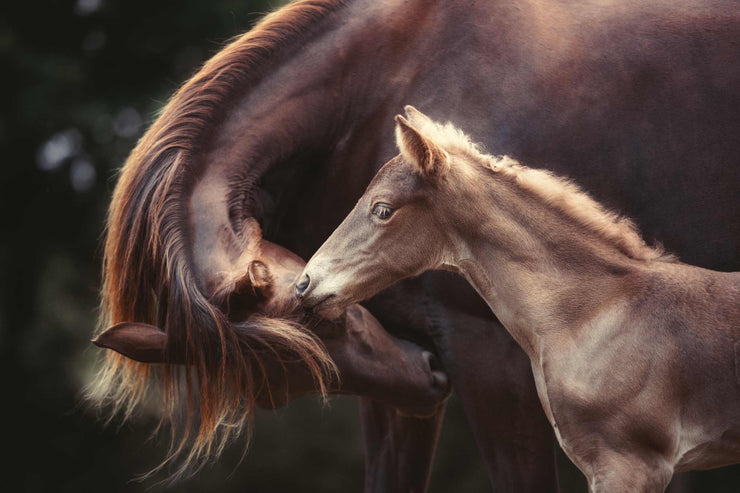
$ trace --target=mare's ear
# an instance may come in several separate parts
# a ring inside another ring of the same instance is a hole
[[[438,176],[443,176],[448,168],[447,156],[446,152],[430,140],[424,136],[402,115],[395,116],[396,126],[396,141],[402,155],[417,165],[418,168],[422,175],[431,177]]]
[[[115,325],[105,330],[92,341],[96,346],[113,350],[131,359],[145,363],[165,363],[165,351],[168,339],[165,332],[154,326],[142,323],[126,323]],[[169,361],[175,364],[176,361]]]
[[[266,264],[259,260],[254,260],[249,263],[246,275],[237,281],[235,288],[235,292],[239,294],[250,293],[258,297],[268,298],[272,292],[273,278]]]

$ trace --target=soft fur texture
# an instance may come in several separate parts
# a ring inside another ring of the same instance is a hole
[[[675,261],[675,257],[665,252],[661,246],[651,247],[646,244],[633,221],[605,208],[574,183],[566,178],[559,177],[547,170],[530,168],[507,156],[498,156],[487,154],[462,131],[449,122],[443,124],[435,122],[409,105],[405,110],[409,119],[430,144],[432,149],[439,149],[436,153],[438,163],[447,153],[467,158],[460,162],[461,167],[476,163],[510,178],[521,187],[540,198],[553,207],[572,217],[586,227],[617,246],[624,253],[632,258],[646,260]],[[397,140],[401,152],[416,161],[420,151],[415,152],[407,145],[402,133],[397,133]],[[397,132],[401,132],[403,127],[399,123]],[[422,169],[428,169],[431,165],[426,163]],[[443,162],[437,166],[450,166]]]

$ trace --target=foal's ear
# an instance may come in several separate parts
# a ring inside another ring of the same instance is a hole
[[[108,328],[92,341],[96,346],[113,350],[131,359],[145,363],[166,363],[165,356],[168,338],[165,332],[154,326],[142,323],[121,323]],[[177,361],[168,361],[173,364]]]
[[[448,168],[447,156],[446,152],[423,135],[402,115],[395,116],[396,126],[396,141],[402,155],[417,165],[422,175],[429,176],[442,176]]]
[[[405,105],[404,110],[406,119],[413,125],[418,127],[419,126],[430,123],[433,123],[431,119],[425,114],[420,111],[413,106],[409,105]]]

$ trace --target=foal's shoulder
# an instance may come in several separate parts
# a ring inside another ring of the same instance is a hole
[[[641,270],[634,285],[633,298],[633,307],[653,319],[657,318],[675,323],[707,327],[718,323],[730,327],[736,327],[740,333],[740,273],[724,273],[701,268],[678,262],[672,263],[653,262]]]
[[[679,262],[650,262],[642,272],[641,278],[647,285],[668,291],[700,294],[704,293],[716,297],[737,296],[740,288],[740,272],[721,272],[703,268]]]

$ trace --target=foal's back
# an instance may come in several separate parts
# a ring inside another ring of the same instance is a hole
[[[680,431],[677,471],[713,468],[740,462],[740,273],[722,273],[679,263],[655,263],[646,276],[646,283],[634,301],[636,323],[644,322],[644,328],[654,344],[660,345],[660,351],[656,346],[656,353],[670,355],[670,395],[676,399],[678,415],[675,425]],[[674,351],[663,351],[667,346],[673,346]]]
[[[706,344],[718,343],[729,344],[736,340],[740,344],[740,272],[719,272],[677,262],[655,262],[650,265],[640,296],[644,296],[644,304],[646,309],[661,321],[669,333],[677,337],[694,337]]]

